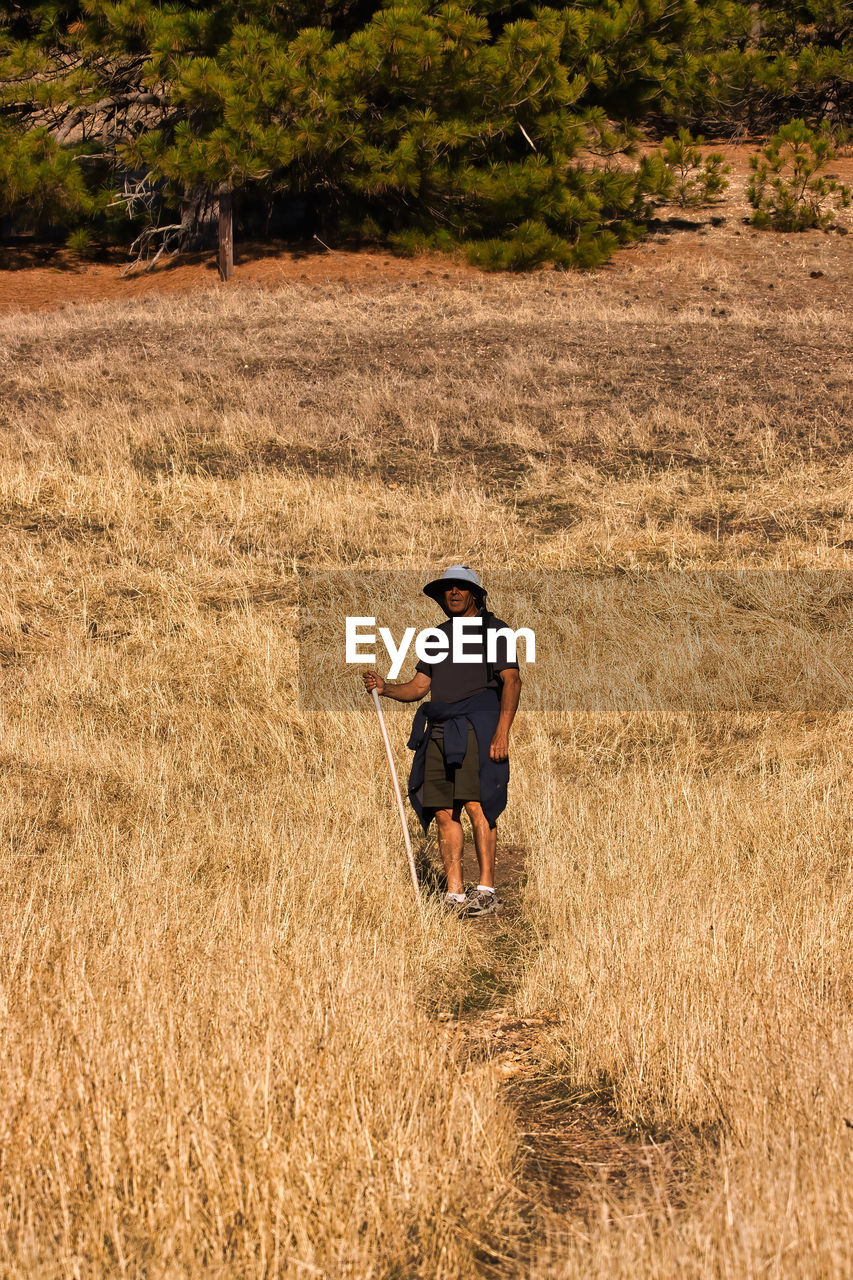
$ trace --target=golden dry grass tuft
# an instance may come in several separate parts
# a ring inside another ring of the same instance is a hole
[[[848,569],[850,564],[849,316],[834,308],[762,310],[735,297],[723,317],[623,297],[605,272],[588,288],[556,289],[550,276],[419,289],[301,289],[103,305],[0,321],[0,522],[3,526],[0,925],[0,1269],[10,1275],[464,1276],[849,1275],[853,1131],[849,1011],[853,991],[849,726],[848,713],[519,716],[511,800],[500,838],[529,850],[522,911],[505,957],[515,1013],[546,1018],[531,1070],[569,1092],[595,1097],[618,1134],[678,1140],[679,1179],[639,1196],[593,1180],[582,1203],[531,1200],[513,1109],[488,1058],[470,1057],[437,1012],[475,1004],[495,967],[494,938],[444,918],[431,902],[422,925],[412,910],[376,726],[362,713],[308,714],[295,703],[297,575],[300,569],[432,568],[469,558],[482,569]],[[409,713],[391,706],[388,721],[400,748]]]

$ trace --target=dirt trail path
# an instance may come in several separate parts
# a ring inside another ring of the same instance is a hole
[[[519,1018],[514,997],[529,932],[523,908],[526,850],[516,847],[499,850],[498,883],[505,907],[499,915],[469,923],[486,934],[489,965],[473,971],[466,996],[459,1010],[438,1015],[459,1036],[461,1064],[489,1062],[493,1065],[517,1119],[521,1157],[518,1180],[529,1236],[520,1265],[530,1264],[536,1243],[546,1234],[552,1241],[582,1227],[593,1216],[601,1217],[603,1203],[611,1212],[641,1206],[675,1206],[682,1202],[686,1176],[676,1139],[659,1140],[642,1132],[630,1132],[603,1092],[599,1095],[574,1088],[547,1071],[547,1048],[559,1022],[549,1011]],[[505,1261],[484,1256],[480,1259],[485,1275],[506,1275]],[[465,879],[476,882],[477,867],[472,845],[465,848]]]

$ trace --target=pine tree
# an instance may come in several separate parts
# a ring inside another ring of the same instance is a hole
[[[746,192],[754,211],[751,221],[756,226],[791,232],[830,227],[834,224],[837,206],[848,207],[851,202],[851,190],[831,176],[822,173],[836,154],[829,131],[813,132],[800,118],[786,125],[750,160],[752,177]]]
[[[202,3],[162,5],[148,0],[78,0],[74,3],[45,2],[36,4],[0,3],[0,113],[7,125],[1,140],[5,167],[14,167],[24,191],[45,172],[45,147],[67,179],[67,210],[91,211],[93,200],[72,199],[110,183],[115,196],[123,188],[131,209],[162,208],[164,194],[181,215],[175,244],[188,243],[202,219],[214,213],[219,171],[234,169],[239,181],[257,176],[252,152],[256,125],[242,109],[243,134],[239,155],[222,156],[223,103],[216,84],[248,72],[254,45],[285,45],[303,24],[316,23],[330,29],[333,14],[345,25],[359,22],[359,0],[346,0],[336,5],[325,0],[305,0],[301,3]],[[156,139],[183,140],[187,171],[181,175],[140,165],[136,142]],[[74,156],[89,182],[71,184],[69,168],[55,148]],[[239,128],[241,91],[236,84],[230,93],[232,125]],[[23,143],[26,134],[43,130],[41,147]],[[57,211],[60,205],[54,199],[44,205]],[[102,209],[110,203],[103,198],[93,203]]]
[[[795,117],[803,117],[815,125],[825,121],[835,126],[853,124],[853,8],[848,0],[782,0],[771,5],[731,3],[727,0],[708,0],[702,7],[697,41],[687,77],[688,88],[680,108],[673,115],[715,130],[737,130],[764,134]]]
[[[369,226],[401,239],[421,236],[476,245],[482,262],[526,265],[544,258],[591,263],[610,252],[618,236],[629,234],[655,181],[649,165],[635,178],[612,169],[612,156],[630,146],[629,135],[611,128],[603,105],[583,98],[616,80],[625,103],[637,74],[635,53],[612,53],[625,31],[637,43],[630,15],[637,7],[614,5],[604,17],[594,9],[545,9],[508,21],[487,18],[450,3],[433,10],[416,0],[365,13],[363,3],[336,5],[305,0],[301,8],[259,2],[155,5],[144,0],[82,0],[72,5],[3,6],[2,78],[6,110],[19,129],[45,128],[56,146],[72,150],[91,182],[123,179],[128,192],[181,210],[179,221],[145,229],[150,242],[169,231],[174,245],[186,241],[201,216],[214,214],[217,199],[259,183],[285,195],[309,194],[325,216],[346,226]],[[611,51],[598,57],[589,47],[599,43]],[[597,154],[605,156],[601,167],[588,163]],[[644,65],[643,83],[656,79]]]
[[[121,197],[140,217],[141,243],[160,249],[184,245],[231,200],[255,189],[271,200],[306,199],[329,234],[358,231],[392,239],[400,246],[463,244],[483,264],[595,263],[637,230],[666,180],[660,159],[625,166],[640,125],[671,120],[759,124],[793,107],[807,118],[849,116],[851,105],[850,7],[847,0],[788,0],[762,9],[725,0],[583,0],[567,8],[538,8],[524,0],[482,0],[479,6],[406,0],[378,7],[369,0],[232,0],[161,3],[152,0],[48,0],[34,4],[0,2],[0,135],[5,211],[40,205],[45,217],[100,216]]]
[[[602,110],[578,107],[590,81],[576,72],[565,52],[578,40],[579,19],[572,10],[539,9],[534,18],[510,21],[495,38],[484,20],[452,4],[432,14],[416,3],[382,10],[347,46],[338,63],[344,81],[338,99],[358,106],[349,112],[358,141],[346,149],[340,179],[351,206],[360,201],[377,224],[404,244],[461,242],[471,246],[471,256],[484,265],[526,267],[543,260],[590,265],[602,261],[632,228],[629,219],[643,214],[644,195],[654,189],[648,165],[639,176],[593,165],[594,152],[603,150],[608,158],[631,147],[628,135],[610,128]]]

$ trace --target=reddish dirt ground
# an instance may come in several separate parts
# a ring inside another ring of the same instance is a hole
[[[104,300],[125,300],[149,295],[184,294],[207,288],[260,288],[277,289],[291,283],[358,285],[385,282],[417,285],[430,280],[455,281],[474,274],[470,268],[447,259],[398,259],[386,253],[327,250],[318,245],[295,250],[292,246],[250,243],[236,249],[234,276],[227,286],[220,281],[213,253],[188,254],[176,261],[162,262],[152,272],[120,275],[127,259],[117,254],[113,261],[86,261],[68,250],[37,247],[0,249],[0,311],[49,309]]]
[[[761,308],[838,305],[853,289],[853,214],[844,210],[839,218],[840,231],[783,235],[749,228],[745,188],[748,179],[750,146],[714,145],[732,166],[731,186],[720,205],[709,209],[685,210],[672,206],[662,209],[647,238],[620,253],[604,269],[590,274],[538,273],[561,289],[600,287],[630,300],[659,299],[677,308],[689,302],[702,304],[702,291],[714,294],[713,305],[724,305],[727,287],[734,289],[739,300],[760,303]],[[213,254],[198,254],[160,263],[153,272],[120,275],[127,259],[117,254],[112,260],[89,261],[66,250],[18,243],[0,248],[0,312],[51,309],[112,299],[131,299],[149,295],[184,294],[205,288],[281,288],[291,283],[361,288],[389,284],[404,287],[455,285],[483,277],[463,262],[445,257],[398,258],[387,252],[328,250],[317,241],[298,249],[280,244],[238,244],[234,276],[227,286],[220,283]],[[831,172],[853,186],[853,157],[836,158]]]

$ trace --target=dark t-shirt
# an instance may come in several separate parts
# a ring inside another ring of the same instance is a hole
[[[448,635],[449,650],[442,660],[431,663],[418,661],[415,670],[431,678],[430,701],[454,703],[489,689],[500,691],[501,682],[496,673],[507,668],[518,669],[518,661],[509,661],[507,637],[501,636],[496,637],[495,662],[490,664],[493,672],[492,679],[487,681],[485,638],[485,625],[478,635],[473,629],[465,636],[464,649],[466,656],[477,657],[479,661],[462,663],[453,661],[453,620],[449,619],[437,629]],[[489,631],[506,628],[508,624],[494,616],[490,621]],[[441,726],[433,726],[432,737],[439,738],[443,737]]]

